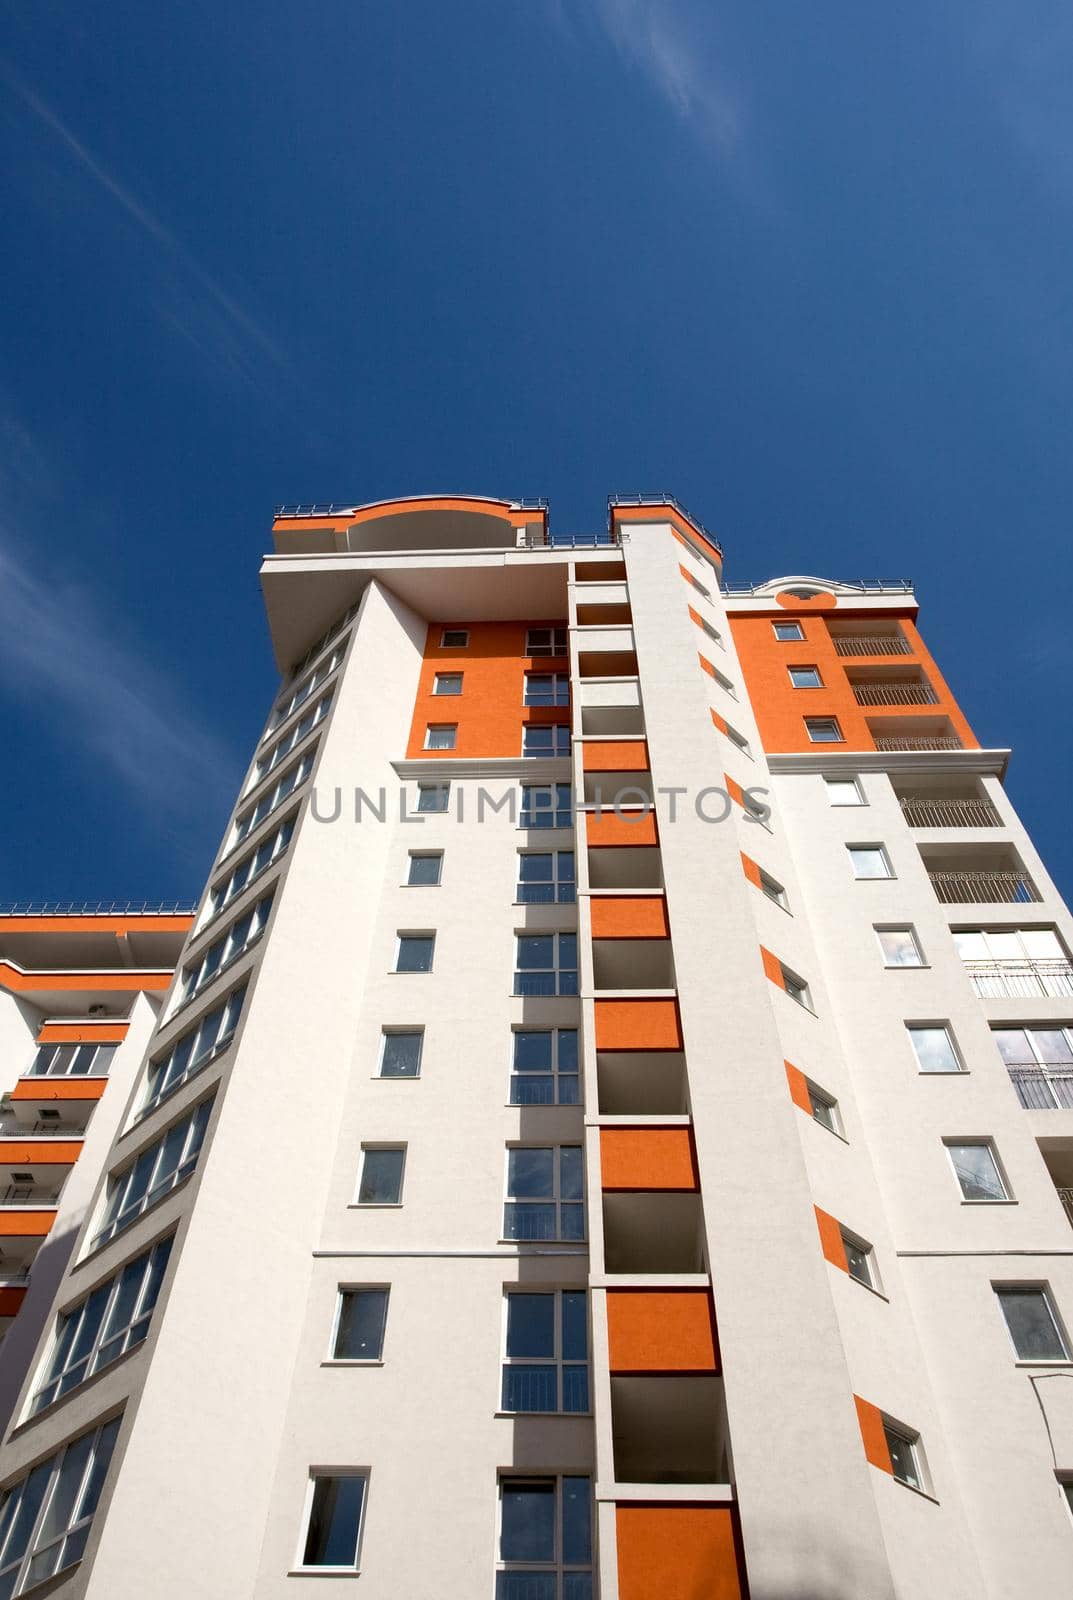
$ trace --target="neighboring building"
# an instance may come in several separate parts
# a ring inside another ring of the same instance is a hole
[[[277,519],[262,579],[284,680],[254,754],[159,1020],[140,999],[113,1066],[107,1127],[0,1456],[0,1598],[34,1592],[89,1600],[282,1600],[356,1582],[366,1600],[1005,1600],[1067,1593],[1073,1568],[1073,924],[1003,791],[1006,750],[982,750],[915,628],[916,602],[908,586],[786,578],[746,591],[721,587],[719,546],[672,501],[615,502],[600,538],[551,543],[542,505],[424,498]],[[59,1007],[50,990],[19,1039],[30,1043]],[[113,1097],[119,1056],[133,1051],[127,1094]],[[11,1059],[14,1108],[30,1057]]]

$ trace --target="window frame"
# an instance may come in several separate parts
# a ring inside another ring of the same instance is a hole
[[[224,859],[255,833],[295,792],[311,775],[319,745],[319,737],[309,747],[298,760],[284,770],[274,784],[265,790],[261,797],[236,817],[231,839]],[[266,808],[257,816],[262,804]]]
[[[882,1294],[882,1286],[879,1274],[874,1247],[870,1242],[846,1227],[840,1225],[840,1231],[846,1263],[847,1274],[854,1282],[876,1294]],[[862,1259],[864,1267],[864,1275],[855,1272],[850,1263],[850,1250]]]
[[[282,732],[275,730],[279,735],[255,760],[251,771],[243,790],[243,795],[251,793],[261,785],[300,744],[304,742],[328,715],[332,705],[335,689],[334,684],[305,712]]]
[[[511,1106],[546,1105],[584,1105],[580,1052],[581,1038],[581,1027],[530,1027],[522,1025],[511,1029],[511,1057],[508,1090],[508,1102]],[[550,1037],[550,1067],[546,1072],[542,1069],[528,1072],[518,1072],[516,1065],[518,1036],[533,1036]],[[514,1099],[514,1086],[517,1081],[533,1081],[549,1079],[553,1097],[549,1100]],[[560,1063],[560,1036],[564,1034],[574,1034],[576,1070],[563,1073]],[[572,1080],[577,1092],[577,1100],[563,1100],[560,1093],[562,1083]]]
[[[783,981],[783,992],[794,1002],[813,1015],[817,1014],[808,982],[780,961],[780,970]]]
[[[968,1070],[949,1021],[915,1021],[907,1019],[904,1023],[909,1044],[920,1075],[933,1076],[953,1076]],[[941,1031],[945,1034],[956,1066],[952,1068],[933,1069],[924,1066],[913,1037],[915,1033],[925,1031],[935,1032]]]
[[[394,963],[390,970],[392,975],[401,975],[410,977],[433,975],[437,937],[436,930],[423,929],[401,929],[396,931],[395,940]],[[401,967],[399,964],[404,944],[419,942],[429,944],[429,957],[428,966],[417,968]]]
[[[998,1153],[994,1140],[991,1136],[951,1136],[943,1136],[942,1142],[960,1198],[961,1204],[970,1206],[1015,1204],[1016,1200]],[[993,1196],[974,1196],[967,1195],[956,1165],[953,1151],[967,1148],[982,1148],[988,1151],[994,1172],[1003,1193]]]
[[[896,877],[890,857],[885,845],[882,841],[846,841],[846,849],[855,882],[883,882],[894,881]],[[854,852],[866,852],[878,854],[882,864],[887,868],[886,872],[878,874],[862,874],[857,870],[858,865],[854,858]]]
[[[266,931],[274,902],[275,888],[274,884],[261,896],[253,901],[210,941],[203,945],[196,960],[183,966],[173,1001],[168,1010],[167,1021],[171,1021],[260,942]],[[248,916],[250,925],[241,944],[232,944],[234,932]],[[222,947],[220,958],[214,967],[206,968],[209,957],[218,947]]]
[[[351,1206],[363,1209],[398,1209],[402,1207],[408,1158],[408,1146],[407,1142],[370,1140],[361,1142],[357,1176]],[[398,1199],[392,1201],[380,1200],[361,1200],[361,1192],[367,1155],[369,1151],[395,1151],[401,1154],[398,1183]]]
[[[135,1117],[135,1124],[141,1121],[187,1083],[216,1062],[234,1043],[244,1012],[249,980],[248,974],[219,1000],[205,1009],[181,1031],[177,1033],[163,1053],[149,1061],[146,1066],[144,1096]],[[221,1014],[221,1022],[212,1042],[203,1055],[195,1055],[196,1043],[192,1046],[185,1063],[174,1077],[167,1078],[168,1064],[174,1060],[181,1045],[189,1038],[197,1038],[211,1017]]]
[[[569,722],[559,723],[535,723],[529,722],[522,725],[521,758],[526,759],[569,759],[572,749],[572,730]],[[547,731],[551,736],[552,748],[548,751],[534,750],[526,748],[531,734]],[[560,744],[566,747],[560,749]]]
[[[543,997],[552,998],[577,998],[580,987],[579,936],[577,930],[558,930],[536,931],[515,929],[515,960],[512,996],[523,998]],[[548,966],[522,966],[520,960],[522,940],[552,940],[552,964]],[[526,978],[536,979],[540,975],[549,975],[554,986],[550,989],[524,987]],[[574,964],[563,964],[561,958],[563,940],[573,941]]]
[[[838,1099],[806,1077],[805,1082],[810,1104],[810,1113],[812,1120],[827,1131],[844,1140],[846,1139]],[[827,1108],[833,1114],[829,1122],[816,1115],[816,1103]]]
[[[337,1287],[335,1306],[329,1341],[329,1353],[323,1364],[327,1365],[349,1367],[373,1367],[385,1365],[384,1351],[386,1339],[386,1329],[390,1304],[391,1285],[387,1283],[339,1283]],[[379,1327],[378,1355],[366,1357],[354,1357],[342,1356],[337,1353],[338,1340],[342,1321],[343,1303],[346,1295],[383,1294],[383,1309]]]
[[[347,641],[342,639],[327,658],[301,677],[295,677],[277,700],[267,729],[260,742],[264,744],[327,680],[341,663],[346,652]]]
[[[214,1094],[209,1094],[186,1109],[133,1155],[107,1173],[86,1254],[92,1253],[114,1240],[188,1179],[196,1171],[205,1142],[214,1102]],[[156,1155],[134,1208],[117,1209],[111,1217],[112,1198],[135,1172],[140,1160],[154,1150]],[[186,1125],[179,1157],[168,1175],[166,1187],[161,1187],[161,1161],[167,1140],[175,1130]]]
[[[0,1517],[5,1523],[0,1557],[0,1574],[15,1573],[10,1593],[14,1597],[29,1593],[65,1573],[70,1573],[81,1562],[111,1465],[124,1413],[120,1412],[75,1435],[27,1471],[0,1494]],[[48,1524],[66,1460],[86,1439],[90,1440],[88,1453],[77,1482],[66,1524],[45,1543],[41,1542]],[[21,1517],[18,1507],[11,1517],[6,1517],[7,1508],[16,1492],[21,1498],[33,1476],[46,1468],[48,1475],[22,1551],[16,1559],[5,1561],[6,1547]],[[57,1564],[47,1572],[32,1573],[33,1566],[46,1551],[57,1550]],[[79,1553],[65,1562],[64,1555],[71,1544],[77,1544],[84,1530]],[[94,1486],[97,1494],[87,1512],[86,1502]]]
[[[430,752],[452,751],[457,748],[458,723],[427,723],[425,731],[423,749]],[[439,743],[432,742],[436,736],[447,736],[447,742]]]
[[[787,672],[792,687],[796,690],[823,689],[825,686],[819,666],[813,663],[801,663],[799,664],[787,665]],[[815,681],[802,683],[796,681],[794,674],[813,674]]]
[[[519,1140],[507,1142],[504,1166],[504,1182],[502,1232],[502,1243],[584,1243],[588,1239],[585,1188],[584,1147],[582,1143],[531,1143]],[[515,1196],[510,1193],[512,1152],[550,1149],[552,1153],[552,1191],[550,1196]],[[555,1231],[549,1236],[518,1234],[511,1235],[508,1228],[508,1207],[523,1208],[550,1207],[554,1214]],[[563,1150],[577,1151],[580,1170],[579,1198],[564,1197],[561,1171]],[[563,1232],[563,1207],[577,1207],[581,1220],[581,1235],[574,1236]]]
[[[464,686],[464,672],[435,672],[433,680],[432,697],[441,698],[452,698],[459,697],[463,694]],[[458,688],[443,688],[443,684],[449,681],[458,683]]]
[[[823,775],[829,808],[840,809],[868,806],[868,801],[862,788],[859,775],[854,774],[848,777],[839,775],[833,776]],[[846,787],[852,786],[856,796],[854,800],[849,801],[833,799],[831,795],[831,784],[836,784]]]
[[[441,887],[445,851],[441,850],[409,850],[407,854],[407,875],[402,887],[418,887],[422,888]],[[438,864],[437,872],[434,882],[414,880],[412,876],[413,863],[418,860],[435,860]]]
[[[914,924],[883,924],[873,925],[883,962],[884,970],[905,971],[926,969],[929,965],[924,953]],[[912,962],[893,962],[889,960],[882,939],[882,934],[907,934],[918,958]]]
[[[523,707],[562,709],[570,707],[570,673],[527,672],[523,675]],[[533,678],[549,679],[551,686],[547,694],[531,693],[530,683]]]
[[[891,1466],[891,1475],[897,1483],[915,1492],[931,1496],[930,1483],[920,1433],[881,1413],[882,1424]],[[892,1437],[907,1448],[912,1462],[914,1478],[909,1478],[900,1474],[895,1467],[895,1455],[891,1445]]]
[[[800,621],[792,618],[786,619],[772,619],[773,636],[776,642],[783,643],[794,643],[803,642],[805,638],[804,630]],[[796,629],[796,633],[780,635],[779,629],[791,629]]]
[[[375,1077],[380,1080],[393,1081],[414,1081],[421,1078],[425,1041],[425,1029],[423,1025],[382,1025]],[[397,1037],[418,1038],[417,1063],[415,1072],[384,1072],[384,1063],[388,1048],[388,1040]]]
[[[521,798],[518,827],[528,831],[574,831],[574,800],[572,783],[568,780],[564,782],[555,781],[550,783],[520,783]],[[527,807],[527,796],[541,791],[550,796],[550,804],[546,807]],[[568,810],[564,813],[562,796],[565,791]],[[567,821],[562,820],[565,813],[569,817]],[[543,815],[549,817],[548,821],[542,820]]]
[[[543,1473],[504,1469],[499,1472],[497,1482],[495,1557],[495,1600],[506,1600],[508,1585],[500,1579],[514,1573],[522,1575],[529,1573],[549,1574],[553,1577],[556,1597],[562,1597],[565,1575],[573,1572],[591,1575],[595,1586],[594,1550],[596,1533],[596,1507],[592,1474],[588,1473]],[[527,1561],[513,1561],[503,1556],[504,1523],[503,1518],[503,1488],[553,1484],[554,1531],[553,1536],[553,1560],[549,1562]],[[567,1562],[564,1558],[564,1526],[563,1499],[566,1482],[575,1480],[588,1485],[588,1515],[589,1557],[587,1562]]]
[[[306,1493],[294,1565],[291,1571],[294,1575],[312,1574],[330,1576],[359,1575],[368,1500],[371,1471],[370,1467],[312,1466],[308,1472]],[[344,1478],[359,1478],[364,1483],[355,1539],[354,1562],[343,1565],[323,1563],[308,1563],[306,1559],[317,1484],[321,1481],[331,1481]]]
[[[34,1058],[28,1071],[24,1076],[36,1078],[54,1078],[107,1077],[109,1068],[119,1045],[117,1041],[46,1042],[36,1044]],[[47,1052],[51,1064],[68,1052],[65,1071],[38,1070],[38,1061]],[[71,1070],[83,1051],[90,1051],[90,1068],[84,1072],[75,1072]]]
[[[592,1346],[589,1295],[584,1287],[529,1285],[514,1282],[503,1286],[502,1339],[501,1343],[499,1413],[511,1416],[547,1416],[558,1415],[583,1417],[592,1415]],[[553,1354],[549,1356],[511,1356],[508,1351],[511,1298],[524,1296],[551,1298],[553,1302]],[[525,1368],[555,1368],[556,1405],[553,1409],[507,1407],[507,1370]],[[585,1353],[583,1359],[564,1355],[564,1299],[565,1295],[581,1295],[584,1311]],[[567,1370],[585,1369],[585,1408],[565,1407]]]
[[[454,629],[449,628],[441,630],[440,643],[440,649],[465,649],[469,647],[470,633],[468,629]]]
[[[1032,1366],[1063,1367],[1073,1365],[1073,1353],[1068,1333],[1056,1306],[1052,1287],[1049,1282],[1041,1280],[992,1281],[992,1287],[1017,1365]],[[1060,1356],[1022,1355],[1016,1344],[1003,1301],[1005,1294],[1037,1294],[1042,1300],[1058,1343],[1064,1353]]]
[[[803,720],[810,743],[820,745],[832,745],[846,742],[838,716],[820,716],[804,717]],[[834,736],[830,738],[816,738],[816,731],[821,725],[828,726],[834,730]]]
[[[257,846],[236,862],[226,875],[210,888],[206,904],[207,914],[196,929],[198,937],[209,928],[228,907],[265,874],[290,848],[297,820],[297,809],[291,816],[282,819],[272,833],[265,836]],[[267,844],[271,847],[267,858],[235,888],[231,888],[236,876],[247,863],[254,861]],[[217,893],[222,896],[217,902]]]
[[[555,659],[569,655],[569,627],[568,622],[547,627],[526,628],[523,656],[527,659]],[[533,648],[533,635],[549,633],[549,646],[545,648],[541,646]],[[560,638],[562,642],[560,649],[559,644]]]
[[[768,899],[785,911],[790,910],[786,888],[758,865],[758,870],[761,890]]]
[[[520,847],[517,851],[519,866],[515,884],[515,905],[547,904],[576,904],[576,852],[573,848],[563,849],[539,850]],[[551,876],[546,881],[553,892],[551,898],[528,897],[522,893],[525,889],[543,885],[545,880],[537,879],[527,883],[521,875],[521,862],[522,858],[549,858],[551,862]],[[560,858],[569,856],[573,867],[571,876],[566,877],[560,873]],[[566,893],[559,892],[565,889],[570,892]]]
[[[416,788],[416,806],[414,814],[420,816],[443,815],[449,813],[451,786],[450,780],[436,781],[418,781]],[[421,802],[425,794],[443,796],[443,805],[426,806]]]

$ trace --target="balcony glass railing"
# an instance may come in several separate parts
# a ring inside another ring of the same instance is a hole
[[[1052,1066],[1011,1066],[1007,1069],[1022,1107],[1031,1110],[1073,1109],[1073,1065],[1067,1064]]]
[[[950,797],[900,796],[900,803],[904,819],[909,826],[931,828],[993,827],[1001,825],[1001,818],[989,800],[973,797]]]
[[[976,994],[982,998],[1032,998],[1045,997],[1064,998],[1073,997],[1073,965],[1062,959],[1050,960],[965,961],[964,965]]]
[[[927,873],[938,900],[945,904],[1018,904],[1039,902],[1042,898],[1028,873],[1017,870],[980,870],[950,871],[932,870]]]

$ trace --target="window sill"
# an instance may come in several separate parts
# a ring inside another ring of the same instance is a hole
[[[563,1411],[510,1411],[496,1410],[493,1414],[494,1419],[501,1419],[514,1420],[531,1417],[545,1419],[554,1418],[592,1420],[593,1416],[592,1411],[567,1412]]]
[[[941,1504],[938,1498],[931,1492],[921,1487],[916,1486],[897,1478],[891,1473],[889,1475],[894,1483],[900,1488],[913,1494],[937,1506]]]
[[[412,977],[421,976],[425,977],[433,975],[433,969],[428,969],[424,971],[401,971],[397,969],[388,969],[386,975]]]
[[[353,1578],[360,1575],[361,1568],[305,1567],[288,1569],[286,1576],[326,1578]]]
[[[966,1078],[971,1075],[968,1068],[957,1068],[955,1069],[932,1070],[918,1069],[917,1076],[932,1078],[942,1077],[957,1078]]]
[[[516,1248],[525,1245],[544,1247],[552,1245],[566,1247],[576,1253],[588,1253],[588,1239],[571,1240],[559,1239],[533,1240],[522,1240],[501,1237],[496,1241],[499,1246],[504,1246]],[[509,1415],[517,1415],[516,1412]]]
[[[419,1071],[418,1073],[409,1074],[385,1074],[379,1073],[370,1075],[370,1081],[400,1082],[419,1081],[422,1075]]]
[[[844,1144],[849,1145],[850,1141],[844,1133],[828,1126],[810,1113],[806,1113],[809,1115],[810,1121],[827,1133],[843,1142]]]
[[[884,963],[883,971],[900,972],[924,971],[931,970],[931,963],[922,963],[900,964],[896,964]]]
[[[415,883],[404,882],[397,885],[402,888],[420,888],[429,889],[442,887],[442,883],[415,884]]]
[[[379,1209],[402,1209],[402,1201],[398,1202],[349,1202],[346,1209],[354,1209],[364,1211]]]
[[[961,1206],[973,1207],[988,1206],[1012,1206],[1018,1204],[1017,1200],[1013,1198],[997,1199],[974,1199],[963,1198],[960,1202]]]
[[[384,1366],[384,1358],[365,1359],[328,1358],[320,1362],[320,1366],[324,1368],[338,1367],[343,1368],[363,1368],[367,1367],[374,1368]]]
[[[874,1296],[885,1303],[890,1305],[890,1297],[880,1289],[864,1282],[847,1271],[846,1275],[850,1278],[850,1281],[863,1290]]]

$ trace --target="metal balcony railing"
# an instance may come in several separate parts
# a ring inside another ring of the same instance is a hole
[[[1008,1067],[1008,1072],[1022,1107],[1029,1110],[1073,1109],[1073,1066],[1066,1064],[1060,1066]]]
[[[841,656],[898,655],[908,655],[912,653],[908,640],[902,634],[886,635],[839,635],[831,634],[832,640],[837,654]]]
[[[904,819],[910,827],[935,828],[992,827],[1001,825],[1001,818],[989,800],[978,798],[929,798],[921,796],[901,796],[900,803]]]
[[[59,1125],[54,1122],[30,1124],[9,1120],[0,1123],[0,1139],[14,1139],[38,1141],[44,1139],[55,1138],[65,1140],[85,1138],[85,1127],[76,1125]]]
[[[1022,871],[987,871],[983,870],[951,871],[928,871],[929,878],[939,901],[948,904],[1018,904],[1039,902],[1042,898],[1028,874]]]
[[[0,1272],[0,1288],[15,1288],[28,1286],[30,1282],[30,1275],[27,1271],[20,1272]]]
[[[968,961],[964,963],[975,993],[981,998],[1032,998],[1043,997],[1064,998],[1073,997],[1073,965],[1062,959],[1046,960]]]
[[[931,684],[925,679],[916,680],[873,682],[856,682],[851,684],[857,705],[926,705],[937,704],[939,698]]]
[[[1062,1187],[1056,1187],[1056,1192],[1062,1204],[1068,1218],[1073,1224],[1073,1189]]]
[[[915,735],[889,736],[874,735],[874,744],[877,751],[933,751],[963,749],[963,745],[957,735],[929,736]]]

